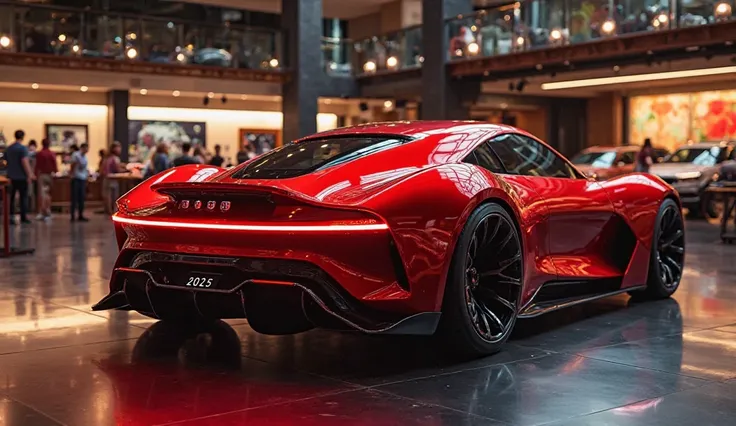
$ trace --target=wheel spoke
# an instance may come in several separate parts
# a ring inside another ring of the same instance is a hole
[[[675,233],[663,239],[660,244],[660,248],[664,249],[665,248],[671,245],[682,237],[684,234],[682,230],[678,230]]]
[[[478,292],[483,295],[489,297],[489,298],[498,302],[510,310],[515,312],[516,308],[515,304],[502,297],[494,291],[486,288],[479,287]]]
[[[664,257],[663,255],[664,261],[670,268],[671,268],[677,271],[678,275],[678,276],[682,273],[682,269],[680,265],[678,265],[676,261],[670,257],[666,255]]]
[[[683,247],[671,245],[672,246],[667,247],[667,250],[674,252],[678,254],[682,254],[684,253],[684,249]]]
[[[469,257],[473,260],[476,256],[478,247],[478,243],[476,233],[475,235],[475,232],[471,238],[469,250]]]
[[[484,319],[485,325],[489,326],[489,331],[490,333],[490,328],[489,319],[491,324],[496,327],[499,331],[501,333],[505,332],[505,326],[501,320],[486,306],[482,304],[478,303],[477,306],[480,312],[480,316]]]

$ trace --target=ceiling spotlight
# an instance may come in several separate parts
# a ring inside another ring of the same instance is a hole
[[[479,45],[475,42],[471,42],[466,47],[468,55],[473,56],[477,55],[478,54],[480,50]]]
[[[141,89],[140,90],[140,94],[142,95],[146,95],[148,93],[147,90],[148,89],[143,88]]]
[[[383,105],[386,110],[391,109],[393,106],[393,102],[390,100],[386,100]]]
[[[393,56],[391,56],[387,58],[386,63],[387,68],[392,69],[396,69],[398,65],[399,62],[397,57]]]
[[[0,48],[9,48],[11,45],[12,41],[10,37],[6,35],[2,35],[1,37],[0,35]]]
[[[207,94],[207,98],[214,98],[215,95],[214,92],[210,92]]]
[[[274,58],[272,58],[269,62],[270,67],[273,68],[277,68],[279,67],[279,63],[278,59]]]
[[[63,43],[66,41],[67,37],[65,34],[59,34],[58,36],[58,40]]]
[[[179,97],[180,95],[180,91],[176,90],[175,89],[172,93],[173,96],[175,97]]]
[[[240,99],[243,100],[247,100],[248,98],[248,96],[246,95],[241,95]]]
[[[34,82],[31,86],[32,90],[33,88],[34,90],[39,88],[39,84],[35,83]]]
[[[616,73],[618,73],[620,71],[620,67],[617,65],[616,65],[613,67],[613,71]]]
[[[90,89],[86,86],[81,86],[80,89],[81,92],[86,92]]]
[[[727,19],[731,17],[732,13],[732,6],[728,2],[722,1],[715,5],[714,10],[714,16],[718,21]]]
[[[601,26],[601,32],[605,35],[612,35],[615,33],[616,29],[616,24],[614,20],[610,18],[606,19]]]
[[[375,61],[371,60],[364,62],[363,69],[363,71],[367,73],[371,73],[375,72],[377,68],[376,63]]]
[[[126,50],[126,56],[130,59],[135,59],[138,55],[138,53],[136,49],[132,47]]]

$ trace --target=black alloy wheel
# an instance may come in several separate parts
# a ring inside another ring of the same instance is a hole
[[[652,250],[650,262],[650,267],[646,289],[640,292],[635,292],[634,295],[642,295],[654,299],[660,299],[669,297],[676,291],[682,278],[684,268],[685,242],[684,223],[681,210],[677,204],[671,199],[666,199],[661,205],[657,216],[652,244]]]
[[[499,205],[491,203],[482,206],[471,215],[456,247],[443,303],[443,317],[440,330],[453,346],[452,350],[468,355],[485,355],[497,352],[508,338],[516,321],[523,280],[523,252],[519,233],[510,215]]]

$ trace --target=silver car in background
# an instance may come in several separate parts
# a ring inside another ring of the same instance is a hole
[[[686,145],[679,148],[662,162],[654,164],[650,167],[650,173],[658,176],[675,188],[680,196],[683,206],[687,208],[690,215],[700,216],[719,217],[719,206],[712,196],[705,193],[705,189],[711,182],[718,180],[720,167],[724,161],[734,161],[734,146],[736,146],[733,142],[705,142]]]

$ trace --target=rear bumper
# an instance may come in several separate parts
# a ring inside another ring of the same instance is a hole
[[[439,321],[440,312],[403,313],[376,309],[358,300],[322,269],[312,263],[297,260],[190,255],[156,252],[127,250],[122,253],[110,281],[110,294],[93,306],[92,310],[123,309],[134,310],[156,318],[180,317],[217,319],[247,317],[245,298],[255,294],[249,291],[253,286],[288,286],[301,293],[303,314],[316,325],[324,324],[324,314],[344,327],[372,334],[407,334],[426,335],[433,334]],[[192,271],[202,271],[221,274],[220,288],[215,289],[195,289],[182,285],[182,277],[186,277]],[[257,300],[264,304],[279,304],[278,300]]]

